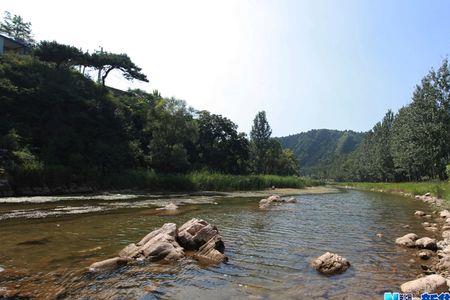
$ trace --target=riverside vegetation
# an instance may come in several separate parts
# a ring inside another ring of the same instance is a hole
[[[43,194],[111,188],[147,188],[153,190],[188,190],[209,189],[222,190],[267,188],[274,185],[278,187],[302,187],[314,183],[310,180],[300,178],[298,162],[291,150],[282,148],[279,142],[271,136],[271,130],[264,111],[257,113],[249,138],[237,129],[237,125],[227,118],[207,111],[196,111],[181,100],[163,97],[157,90],[150,93],[139,90],[120,91],[106,86],[107,76],[113,72],[120,72],[128,80],[148,81],[147,75],[125,54],[117,54],[101,51],[90,53],[72,46],[46,41],[34,43],[31,34],[31,25],[17,16],[7,15],[1,24],[1,32],[19,40],[29,43],[28,55],[5,54],[0,57],[0,175],[4,194]],[[100,81],[96,82],[90,78],[98,72]]]

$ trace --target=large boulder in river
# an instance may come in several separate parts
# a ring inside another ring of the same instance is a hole
[[[193,219],[183,224],[178,231],[175,223],[165,223],[162,227],[151,232],[145,236],[142,240],[135,244],[130,244],[119,252],[119,256],[114,258],[92,264],[89,269],[92,271],[98,271],[117,267],[134,260],[161,261],[175,261],[185,257],[184,249],[197,251],[194,255],[195,258],[207,260],[216,263],[227,261],[224,251],[225,247],[221,237],[217,228],[203,220]]]
[[[350,266],[350,264],[347,259],[338,255],[334,253],[326,252],[326,253],[313,260],[310,265],[319,272],[323,274],[331,275],[341,273],[346,271]]]
[[[415,241],[416,241],[418,237],[417,235],[413,233],[410,233],[398,238],[397,238],[395,242],[397,245],[409,247],[415,247]]]
[[[430,237],[424,237],[415,241],[415,246],[421,249],[437,250],[437,246],[436,239],[428,238]]]
[[[401,285],[401,291],[404,293],[411,293],[415,296],[419,296],[423,293],[435,293],[440,294],[438,293],[448,292],[448,286],[445,278],[439,275],[433,274],[434,275],[429,275],[418,279],[407,282]]]
[[[227,261],[227,258],[224,254],[225,247],[218,230],[216,226],[209,224],[203,220],[194,218],[182,225],[179,229],[177,239],[181,246],[188,250],[197,250],[194,256],[194,258],[217,263]]]
[[[211,225],[207,222],[203,220],[194,218],[190,220],[184,224],[179,228],[178,235],[177,239],[180,245],[187,250],[198,250],[202,246],[208,241],[216,235],[218,235],[218,231],[216,227]]]
[[[146,259],[150,261],[164,260],[171,261],[180,259],[184,257],[184,249],[176,242],[177,232],[176,224],[172,223],[166,223],[160,228],[153,231],[145,236],[141,241],[136,244],[131,244],[120,251],[119,255],[120,257],[136,259]]]

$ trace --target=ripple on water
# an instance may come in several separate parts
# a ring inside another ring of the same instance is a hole
[[[221,299],[257,297],[270,298],[295,298],[302,297],[344,299],[351,297],[380,297],[384,291],[397,290],[400,284],[415,277],[417,270],[408,263],[410,250],[396,248],[393,242],[396,237],[411,231],[421,234],[426,234],[413,214],[415,209],[428,210],[422,203],[396,196],[352,191],[343,193],[319,195],[301,195],[297,203],[276,206],[273,210],[259,211],[256,199],[213,198],[219,205],[203,205],[193,204],[182,206],[178,215],[156,215],[148,212],[158,206],[174,200],[167,199],[159,203],[154,199],[144,199],[140,201],[125,201],[65,206],[34,207],[30,209],[13,207],[0,215],[0,221],[9,215],[20,218],[32,218],[40,215],[55,216],[54,220],[34,220],[30,222],[16,222],[0,227],[0,234],[5,242],[0,249],[0,257],[3,267],[28,268],[31,275],[40,272],[56,272],[62,276],[38,276],[41,284],[64,286],[68,297],[120,298]],[[202,266],[189,259],[174,265],[146,264],[124,268],[111,273],[94,276],[85,273],[85,267],[94,261],[115,255],[125,244],[138,241],[143,235],[167,222],[182,223],[193,217],[202,218],[217,225],[226,243],[226,251],[231,263],[217,266]],[[338,276],[322,276],[309,266],[309,261],[327,251],[333,251],[349,259],[352,266],[347,272]],[[44,232],[48,234],[48,243],[26,247],[17,247],[17,242],[30,240]],[[209,204],[211,198],[204,198],[199,203]],[[67,216],[72,212],[79,212],[79,217]],[[404,229],[401,224],[411,224],[412,228]],[[381,239],[375,235],[379,232],[385,234]],[[179,198],[180,203],[192,200]]]

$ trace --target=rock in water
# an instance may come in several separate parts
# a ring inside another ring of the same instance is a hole
[[[224,254],[225,247],[223,242],[220,236],[218,235],[211,239],[199,249],[197,253],[194,256],[194,258],[214,263],[228,262],[228,259]]]
[[[145,244],[151,239],[157,235],[163,233],[171,236],[176,237],[177,233],[177,231],[176,224],[172,223],[167,223],[162,226],[162,227],[151,232],[144,237],[141,241],[137,243],[137,246],[141,246]]]
[[[178,241],[181,246],[188,250],[197,250],[215,236],[220,234],[219,233],[216,227],[209,224],[203,220],[194,218],[184,224],[179,228],[178,237]]]
[[[203,220],[194,218],[184,224],[179,228],[178,237],[178,241],[181,246],[188,250],[197,250],[197,252],[194,256],[194,258],[203,259],[215,262],[223,262],[227,261],[227,257],[223,254],[225,249],[222,239],[216,226],[209,224]]]
[[[409,247],[415,247],[415,241],[416,241],[418,237],[417,235],[413,233],[410,233],[398,238],[397,238],[395,242],[397,245]]]
[[[417,211],[413,214],[417,216],[422,216],[426,215],[426,213],[422,211]]]
[[[129,259],[120,257],[116,257],[108,259],[102,261],[91,264],[89,268],[89,271],[94,272],[98,272],[116,268],[120,266],[126,265],[128,263]]]
[[[135,245],[137,244],[132,243],[127,246],[119,252],[119,257],[126,258],[131,258],[136,259],[142,256],[142,248]]]
[[[285,203],[296,203],[297,202],[296,198],[292,197],[291,197],[285,201],[287,202]]]
[[[450,217],[450,212],[448,210],[444,210],[440,212],[440,216],[441,218],[445,218],[446,219]]]
[[[179,232],[175,223],[165,223],[162,227],[151,232],[136,244],[132,243],[127,246],[119,252],[119,256],[114,258],[95,263],[90,266],[89,270],[95,272],[118,267],[131,261],[139,260],[158,261],[164,260],[167,261],[176,261],[186,256],[184,250],[193,250],[197,251],[194,255],[195,258],[208,260],[216,263],[228,261],[224,253],[225,246],[217,228],[203,220],[193,219],[181,226]]]
[[[122,253],[130,251],[134,258],[138,258],[141,257],[152,261],[161,260],[177,260],[184,257],[184,250],[180,246],[176,240],[177,236],[177,231],[176,224],[172,223],[166,223],[159,229],[153,231],[143,238],[137,245],[140,248],[138,249],[130,245],[123,249]],[[126,251],[128,247],[128,251]]]
[[[170,203],[161,208],[157,208],[157,210],[167,210],[171,211],[176,210],[179,208],[176,204],[172,203]]]
[[[436,240],[428,237],[424,237],[415,241],[415,246],[422,249],[437,250],[437,247]]]
[[[420,258],[426,260],[432,257],[433,255],[433,251],[429,250],[423,250],[419,252],[418,255]]]
[[[311,262],[311,266],[319,272],[325,274],[329,275],[341,273],[346,271],[350,266],[350,264],[347,259],[340,256],[334,253],[326,252],[326,253],[317,258]]]
[[[271,203],[272,202],[267,199],[263,199],[261,200],[260,200],[259,204],[259,208],[261,209],[265,209],[269,208],[269,207]]]
[[[434,275],[429,275],[418,279],[407,282],[401,285],[401,291],[404,293],[411,293],[416,296],[420,296],[423,293],[435,293],[439,294],[440,293],[447,292],[448,288],[447,283],[445,278],[436,274],[432,274]]]

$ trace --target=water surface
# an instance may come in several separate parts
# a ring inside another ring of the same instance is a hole
[[[40,298],[48,298],[57,294],[63,298],[209,299],[297,299],[308,296],[314,299],[346,299],[363,297],[379,299],[385,291],[396,291],[401,283],[415,278],[420,272],[418,264],[410,261],[413,256],[413,250],[398,248],[393,243],[396,237],[411,232],[429,236],[413,213],[416,209],[429,210],[422,202],[394,195],[354,191],[340,193],[297,196],[298,203],[279,205],[268,211],[258,210],[258,198],[235,198],[215,196],[197,197],[194,202],[189,197],[159,199],[154,197],[139,196],[104,200],[100,198],[80,199],[58,202],[0,204],[0,267],[17,272],[14,276],[0,276],[0,287],[15,288],[22,291],[31,291]],[[86,267],[95,261],[115,256],[119,250],[167,222],[174,222],[180,225],[193,217],[202,218],[218,226],[225,242],[229,263],[216,266],[205,266],[189,259],[173,264],[148,264],[126,267],[110,273],[93,275],[86,272]],[[345,273],[335,276],[322,276],[309,266],[310,261],[326,251],[335,252],[347,258],[353,266]],[[166,214],[154,208],[170,201],[184,204],[176,214]],[[403,224],[410,224],[412,228],[404,228]],[[384,237],[378,238],[376,233],[382,233]]]

